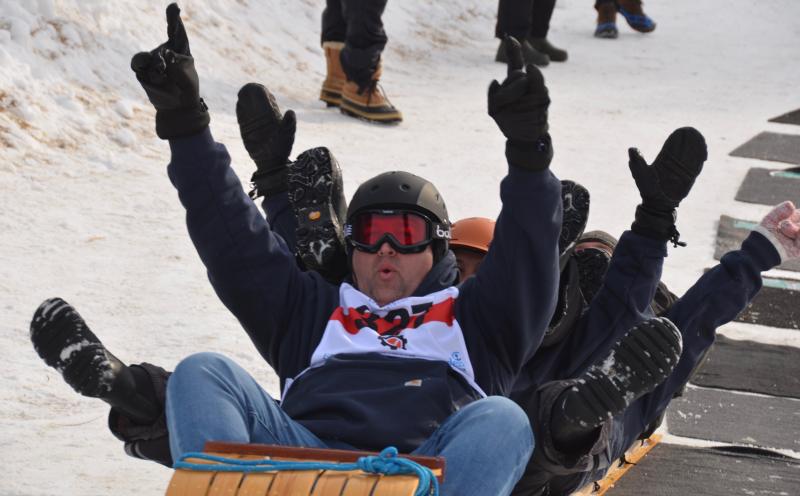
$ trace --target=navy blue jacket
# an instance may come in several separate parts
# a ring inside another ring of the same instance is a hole
[[[588,483],[601,479],[609,468],[632,444],[643,430],[661,415],[675,395],[686,383],[715,339],[717,328],[734,319],[756,295],[762,286],[761,273],[775,267],[781,262],[779,254],[770,241],[757,232],[752,232],[742,244],[741,249],[726,253],[717,265],[703,274],[685,294],[671,306],[666,315],[682,332],[683,350],[677,366],[666,380],[652,392],[644,395],[614,419],[589,453],[576,457],[565,456],[556,450],[546,448],[550,445],[544,437],[549,434],[540,432],[533,466],[526,475],[526,489],[541,488],[548,483],[552,494],[569,494]],[[627,317],[620,321],[621,328],[607,334],[612,337],[622,331],[628,323]],[[649,317],[653,314],[647,309],[641,317]],[[599,348],[607,350],[608,344],[602,343]],[[541,410],[545,412],[549,406],[541,404]],[[556,374],[566,373],[553,368],[548,370],[556,370]],[[595,307],[598,300],[593,300],[591,307]],[[642,250],[646,246],[636,243]]]
[[[653,316],[650,310],[650,304],[661,276],[663,260],[667,253],[666,242],[656,240],[627,231],[621,237],[613,255],[602,286],[593,300],[584,310],[567,337],[549,348],[540,349],[522,371],[514,388],[513,399],[524,406],[533,398],[535,390],[544,383],[554,380],[573,378],[607,352],[620,337],[637,322]]]
[[[230,158],[223,145],[214,142],[208,129],[199,135],[170,141],[172,156],[167,172],[186,210],[187,228],[219,298],[239,321],[267,362],[273,367],[283,384],[306,369],[331,315],[339,304],[338,289],[313,272],[302,272],[245,192],[230,165]],[[534,172],[511,167],[499,190],[503,207],[497,222],[493,244],[476,277],[461,286],[455,305],[455,317],[461,326],[477,384],[489,395],[508,395],[516,375],[538,348],[553,312],[558,281],[557,244],[561,223],[560,183],[549,170]],[[389,357],[373,353],[337,355],[295,380],[282,402],[282,409],[322,439],[343,442],[357,448],[379,449],[391,444],[406,452],[416,449],[452,412],[481,396],[445,362]],[[414,295],[425,295],[453,285],[457,275],[454,257],[450,253],[433,267]],[[422,387],[405,387],[406,382],[421,379]]]

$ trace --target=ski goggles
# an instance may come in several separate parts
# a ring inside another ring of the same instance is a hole
[[[450,228],[449,223],[434,223],[424,215],[416,212],[405,210],[375,210],[359,212],[345,226],[345,239],[358,250],[375,254],[386,241],[398,252],[405,254],[421,252],[436,239],[450,239]]]

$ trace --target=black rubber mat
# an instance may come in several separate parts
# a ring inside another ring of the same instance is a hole
[[[740,394],[724,390],[700,388],[687,388],[682,397],[672,401],[668,409],[667,422],[669,432],[674,435],[744,445],[754,445],[767,448],[789,449],[800,452],[800,400],[791,398],[779,398],[748,394]]]
[[[762,288],[754,299],[742,313],[737,316],[736,321],[782,328],[800,330],[800,281],[787,279],[764,277]]]
[[[800,125],[800,109],[795,110],[771,119],[769,119],[769,122]]]
[[[776,205],[786,200],[791,200],[796,204],[800,204],[800,169],[774,170],[759,168],[752,168],[748,172],[737,193],[735,199],[744,202],[771,205]],[[800,149],[797,156],[800,157]]]
[[[768,132],[762,132],[730,153],[733,156],[751,158],[800,165],[800,135],[785,134]]]
[[[717,261],[726,253],[730,251],[739,249],[743,241],[757,225],[757,222],[749,221],[738,219],[724,215],[719,219],[714,257]],[[791,260],[777,267],[782,270],[795,271],[800,272],[800,260]],[[800,187],[800,182],[797,186]]]
[[[800,460],[761,450],[710,448],[697,448],[663,444],[658,445],[642,460],[624,475],[607,494],[611,496],[638,496],[647,495],[670,496],[725,496],[736,495],[783,496],[800,494]]]
[[[762,344],[757,342],[732,340],[720,335],[716,340],[706,359],[691,382],[700,386],[758,393],[777,396],[800,398],[800,348]]]

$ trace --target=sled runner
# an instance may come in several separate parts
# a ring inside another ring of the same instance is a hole
[[[176,462],[176,469],[166,492],[167,496],[254,496],[291,495],[326,496],[402,496],[429,495],[435,484],[432,479],[443,480],[445,460],[440,457],[403,456],[400,463],[412,473],[386,475],[394,470],[382,470],[399,460],[385,450],[380,454],[370,452],[286,447],[266,445],[208,442],[204,451]],[[355,466],[365,464],[376,469],[367,472]],[[426,474],[431,476],[431,480],[425,480]]]
[[[654,434],[646,440],[636,442],[625,454],[608,472],[604,478],[597,482],[586,486],[580,490],[573,494],[573,496],[598,496],[606,494],[620,479],[623,475],[647,455],[660,441],[662,437],[661,434]]]

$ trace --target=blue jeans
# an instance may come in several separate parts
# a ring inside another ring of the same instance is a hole
[[[215,353],[198,353],[179,363],[168,382],[166,412],[173,460],[190,451],[201,451],[208,440],[321,448],[355,449],[351,446],[323,440],[285,414],[274,399],[256,383],[250,375],[231,360]],[[508,495],[521,476],[533,451],[533,434],[525,412],[508,398],[489,397],[470,404],[450,416],[413,454],[446,457],[446,481],[441,487],[441,495],[485,494],[490,495]]]

